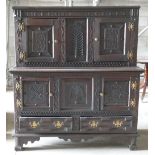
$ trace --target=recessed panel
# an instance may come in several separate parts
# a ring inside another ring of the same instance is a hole
[[[104,86],[104,105],[127,105],[128,103],[129,87],[129,81],[105,81]]]
[[[29,26],[28,29],[28,57],[52,57],[52,26],[48,27],[49,26]]]
[[[67,19],[66,22],[66,61],[86,61],[86,19],[81,18],[83,19],[78,18],[80,19]]]
[[[101,55],[108,54],[123,54],[124,46],[124,23],[100,23],[100,53]]]
[[[40,107],[48,108],[49,106],[49,82],[47,81],[23,81],[23,102],[24,100],[23,105],[24,107],[35,108],[33,107],[39,108],[37,107],[42,108]]]
[[[92,86],[91,79],[69,79],[65,78],[67,79],[63,79],[61,83],[61,96],[60,109],[63,110],[90,110],[92,107]]]

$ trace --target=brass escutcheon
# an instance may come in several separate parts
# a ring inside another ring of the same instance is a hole
[[[62,122],[58,121],[54,121],[53,123],[56,128],[60,128],[65,124]]]
[[[123,125],[123,121],[121,120],[115,120],[114,122],[113,120],[113,125],[117,128],[121,127]]]
[[[99,125],[98,121],[92,120],[93,121],[89,121],[89,124],[91,128],[95,128],[98,127],[98,123]]]
[[[32,128],[36,128],[41,124],[39,122],[33,121],[34,122],[29,122],[30,127]]]

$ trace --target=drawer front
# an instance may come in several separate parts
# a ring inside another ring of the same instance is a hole
[[[27,132],[44,133],[61,132],[68,132],[72,131],[72,117],[40,117],[42,118],[38,117],[20,117],[19,120],[19,128],[21,132]]]
[[[128,132],[132,131],[132,116],[122,116],[117,117],[80,117],[80,131],[83,132],[91,132],[95,133],[95,132],[99,133],[97,132],[108,133],[117,133]]]

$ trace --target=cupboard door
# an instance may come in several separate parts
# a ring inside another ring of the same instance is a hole
[[[60,103],[60,111],[89,111],[93,110],[94,90],[94,79],[90,76],[83,76],[82,75],[75,77],[76,76],[69,77],[65,77],[60,79],[60,94],[59,96],[60,100],[59,105]]]
[[[23,30],[21,33],[21,42],[19,42],[19,38],[18,37],[17,44],[17,52],[18,60],[20,63],[25,62],[39,62],[54,61],[58,61],[59,53],[59,49],[60,51],[59,45],[60,39],[58,34],[59,24],[57,19],[43,19],[31,18],[27,18],[23,20]]]
[[[96,18],[95,21],[94,38],[93,36],[94,42],[94,57],[95,61],[127,61],[127,48],[128,44],[127,39],[129,36],[129,34],[127,30],[127,23],[125,20],[125,19],[116,18],[114,19]]]
[[[101,110],[127,110],[129,105],[130,93],[130,77],[123,77],[122,79],[118,77],[112,78],[113,77],[109,78],[103,77],[102,80],[102,86],[100,96]]]
[[[21,106],[23,111],[27,110],[30,111],[47,111],[52,110],[53,103],[54,101],[52,93],[53,89],[52,79],[46,78],[33,78],[25,77],[27,78],[22,78],[21,83],[20,92],[21,94],[20,99],[19,99],[22,104],[22,106]]]
[[[87,61],[87,49],[86,45],[87,39],[88,39],[86,33],[87,35],[87,19],[85,18],[70,18],[66,19],[66,61],[69,62],[80,62]]]

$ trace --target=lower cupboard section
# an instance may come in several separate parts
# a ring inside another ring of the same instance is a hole
[[[71,117],[20,117],[19,120],[19,130],[22,134],[22,132],[27,133],[76,133],[74,132],[79,133],[125,133],[132,132],[133,130],[132,116],[112,116],[110,117],[79,117],[79,120],[75,123],[73,118]],[[75,130],[74,125],[78,126],[78,127],[75,132]],[[79,122],[78,124],[76,123]]]

